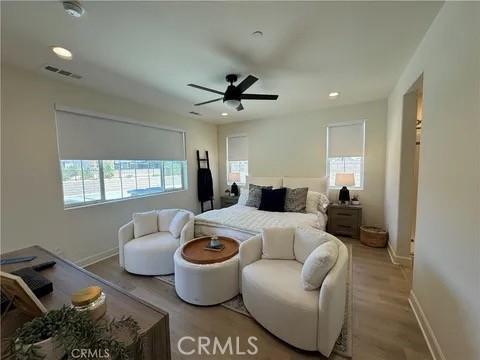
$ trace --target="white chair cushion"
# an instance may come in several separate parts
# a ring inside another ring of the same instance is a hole
[[[319,246],[325,242],[329,240],[327,233],[318,230],[313,228],[305,227],[299,227],[295,229],[294,251],[295,259],[300,262],[304,263],[309,255]]]
[[[257,261],[245,267],[242,272],[242,289],[243,299],[247,308],[254,318],[267,329],[283,340],[302,349],[309,350],[317,350],[317,337],[319,302],[319,292],[304,291],[300,278],[302,264],[294,260],[264,260]]]
[[[157,211],[149,211],[151,212],[135,213],[133,214],[134,232],[134,237],[137,238],[153,233],[158,232],[157,217]]]
[[[288,260],[295,259],[294,250],[294,242],[295,228],[291,227],[273,227],[262,229],[262,258],[267,259],[281,259]]]
[[[304,290],[314,290],[319,288],[323,282],[324,279],[337,260],[338,256],[338,245],[333,241],[328,241],[318,247],[309,255],[304,264],[301,273],[301,278]]]
[[[158,211],[158,227],[159,231],[164,232],[168,232],[170,227],[171,222],[179,210],[177,209],[164,209]]]
[[[178,211],[171,221],[170,223],[169,230],[173,237],[177,238],[180,237],[181,232],[186,223],[189,221],[189,214],[186,212],[182,211]]]
[[[145,275],[160,275],[173,273],[174,269],[173,259],[173,255],[179,245],[179,239],[174,238],[169,232],[157,232],[130,241],[125,244],[124,249],[125,269],[130,272]]]

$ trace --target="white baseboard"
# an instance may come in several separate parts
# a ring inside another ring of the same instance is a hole
[[[429,349],[434,360],[446,360],[446,358],[429,323],[423,310],[413,290],[410,290],[409,303],[420,327]]]
[[[393,264],[397,265],[401,265],[412,268],[412,258],[408,256],[401,256],[397,255],[393,248],[391,246],[389,241],[388,244],[387,249],[391,260]]]
[[[93,264],[118,254],[118,247],[116,247],[99,253],[79,260],[75,262],[78,266],[83,267],[85,267]]]

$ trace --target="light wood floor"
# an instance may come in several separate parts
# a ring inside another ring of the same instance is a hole
[[[366,247],[354,240],[342,239],[347,243],[351,243],[353,248],[353,360],[417,360],[432,359],[408,301],[410,286],[409,272],[391,263],[386,249],[375,249]],[[225,342],[226,336],[240,336],[245,348],[247,336],[255,336],[259,339],[257,343],[259,351],[255,357],[241,356],[245,358],[266,359],[323,359],[319,354],[299,351],[277,339],[251,319],[220,306],[206,307],[197,307],[185,303],[176,296],[174,288],[151,277],[135,276],[123,271],[118,265],[118,257],[113,257],[87,267],[88,270],[124,288],[139,297],[167,311],[170,316],[172,359],[184,359],[201,358],[197,356],[184,356],[177,350],[177,341],[184,336],[200,336],[217,337]],[[221,358],[206,355],[204,358]]]

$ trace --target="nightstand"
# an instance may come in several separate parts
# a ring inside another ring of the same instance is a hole
[[[237,196],[221,196],[221,208],[225,208],[237,204],[239,197]]]
[[[332,204],[328,208],[328,216],[327,231],[334,235],[338,235],[349,236],[353,238],[359,239],[360,235],[360,227],[362,224],[362,206],[347,205],[349,206]]]

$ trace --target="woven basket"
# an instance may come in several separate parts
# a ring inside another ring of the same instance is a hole
[[[360,226],[360,242],[367,246],[374,247],[385,247],[387,243],[388,233],[384,230],[380,228],[371,226]]]

